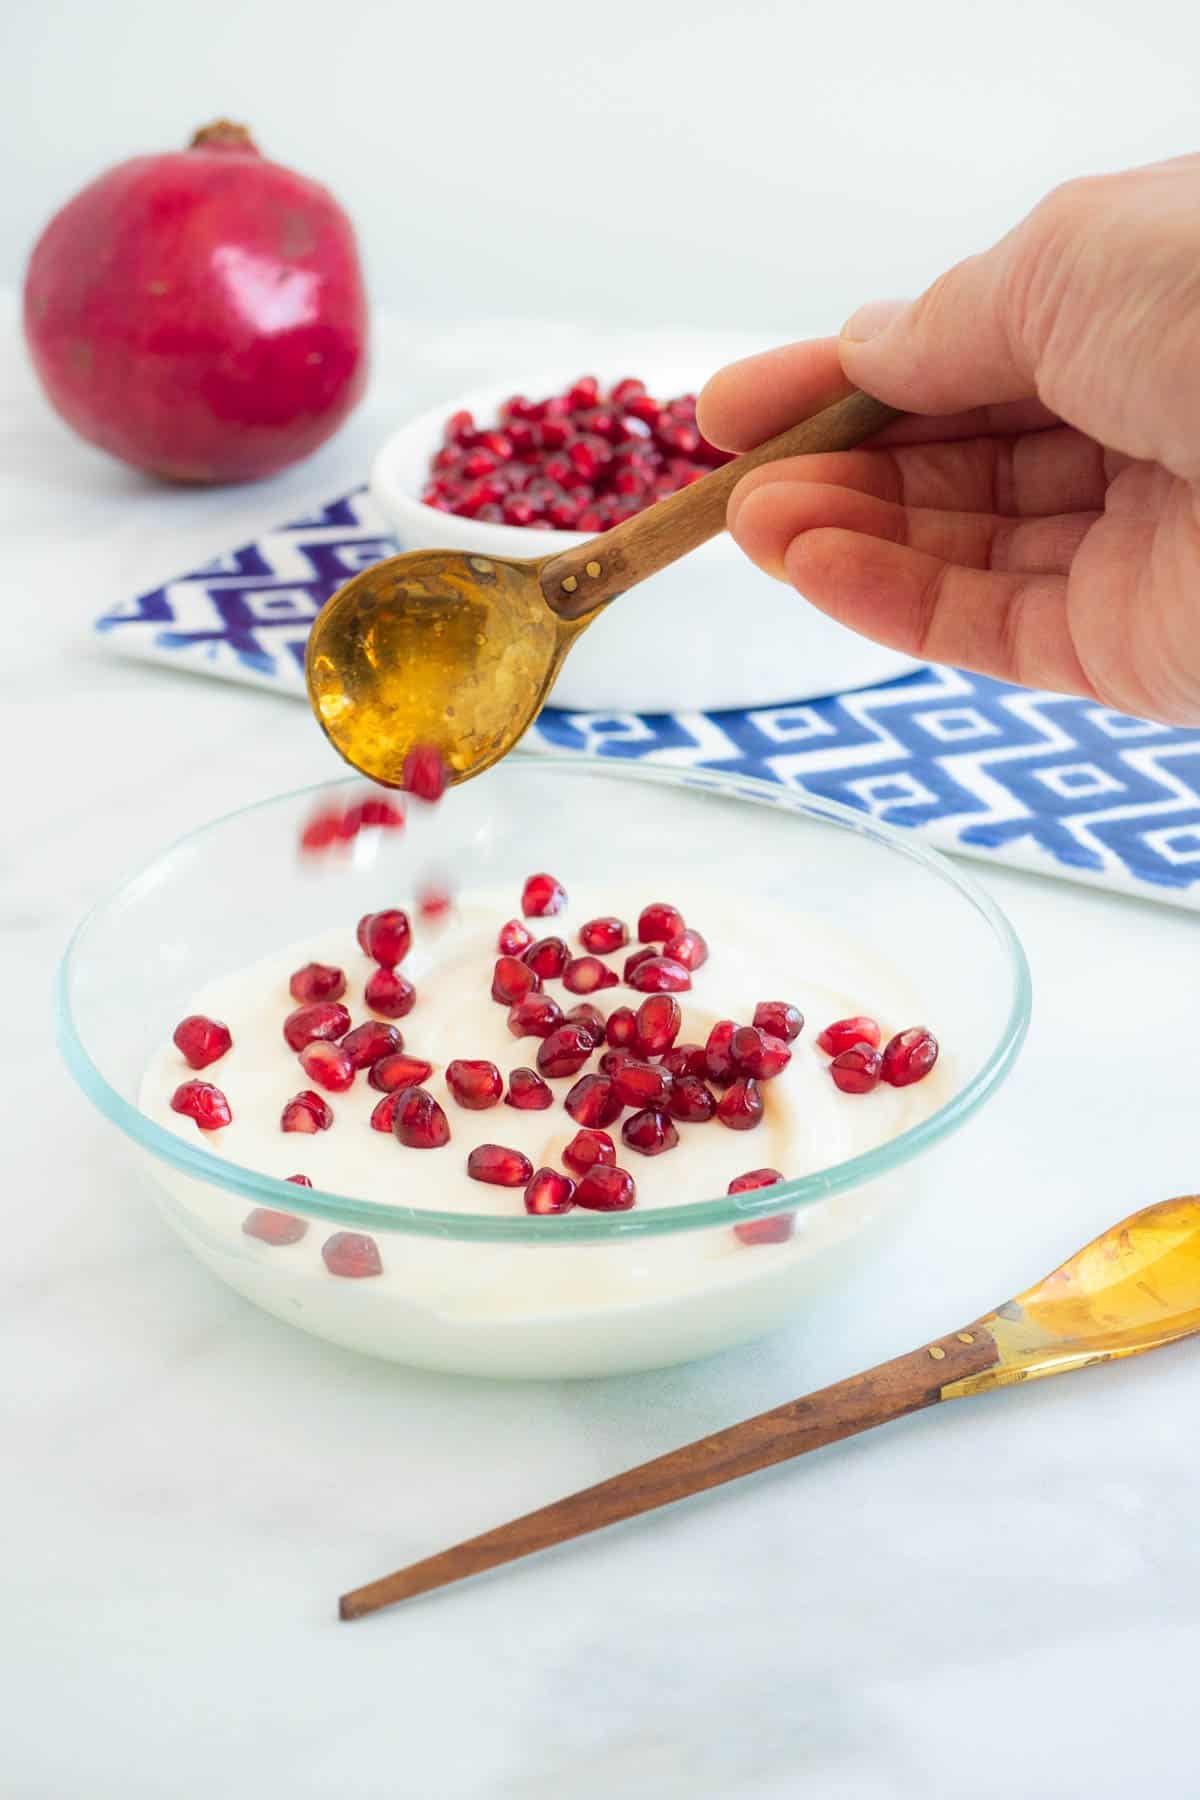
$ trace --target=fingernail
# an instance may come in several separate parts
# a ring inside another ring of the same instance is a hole
[[[853,342],[865,342],[877,336],[889,326],[907,309],[909,301],[901,299],[883,299],[869,302],[858,309],[842,327],[841,336]]]

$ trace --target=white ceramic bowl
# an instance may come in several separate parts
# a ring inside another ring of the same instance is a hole
[[[550,698],[553,705],[573,710],[631,712],[706,710],[774,705],[867,686],[914,669],[914,661],[847,630],[803,602],[792,589],[767,577],[746,560],[724,533],[612,605],[584,635],[570,657]],[[539,557],[585,540],[581,534],[482,523],[427,507],[419,499],[447,417],[456,410],[469,409],[480,423],[492,423],[500,403],[514,391],[537,397],[562,390],[580,371],[575,369],[523,376],[465,394],[417,417],[391,435],[376,456],[371,475],[372,494],[404,550],[456,547],[494,556]],[[602,388],[630,372],[638,373],[657,394],[696,392],[707,372],[656,365],[648,369],[601,371]]]

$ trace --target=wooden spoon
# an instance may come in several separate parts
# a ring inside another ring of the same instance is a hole
[[[861,392],[853,394],[611,529],[567,551],[538,559],[506,559],[437,549],[391,557],[359,573],[333,595],[312,626],[305,669],[312,708],[334,747],[355,769],[386,785],[400,785],[406,754],[417,744],[439,750],[452,783],[468,779],[494,764],[515,744],[538,714],[572,645],[609,602],[722,531],[731,490],[749,470],[782,457],[852,448],[900,415]]]
[[[957,1332],[869,1370],[683,1447],[341,1596],[340,1618],[352,1619],[743,1476],[942,1401],[1134,1355],[1200,1331],[1200,1197],[1192,1195],[1152,1205],[1114,1226],[1033,1287]]]

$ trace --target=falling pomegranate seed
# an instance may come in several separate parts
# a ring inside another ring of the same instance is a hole
[[[881,1029],[874,1019],[864,1016],[856,1016],[837,1021],[824,1028],[817,1036],[816,1044],[833,1057],[861,1041],[875,1048],[879,1047],[882,1037]]]
[[[674,1078],[691,1077],[705,1078],[707,1068],[704,1048],[696,1043],[675,1044],[662,1055],[661,1062],[663,1069]]]
[[[368,1007],[388,1018],[403,1018],[411,1011],[416,999],[416,990],[411,982],[394,970],[379,968],[369,977],[364,990],[364,1001]]]
[[[492,998],[499,1003],[511,1006],[521,1001],[529,994],[540,990],[541,982],[536,973],[522,961],[509,955],[501,955],[495,963],[491,990]]]
[[[925,1027],[913,1027],[896,1034],[888,1043],[882,1053],[882,1080],[896,1087],[910,1085],[926,1077],[938,1059],[939,1047],[936,1039]]]
[[[530,1036],[545,1039],[563,1023],[562,1010],[552,998],[542,993],[534,992],[527,995],[509,1009],[507,1020],[508,1029],[514,1037],[519,1038]]]
[[[732,1040],[737,1027],[733,1020],[720,1020],[710,1031],[705,1048],[705,1072],[708,1080],[726,1086],[733,1081],[736,1073],[732,1056]]]
[[[524,952],[521,959],[541,980],[554,979],[561,976],[569,960],[569,952],[566,944],[561,938],[549,937],[537,941]]]
[[[361,1279],[381,1275],[383,1267],[379,1251],[374,1239],[368,1235],[354,1232],[342,1231],[330,1236],[322,1246],[321,1255],[326,1268],[332,1275],[344,1278]]]
[[[550,874],[539,872],[528,877],[522,890],[521,909],[523,917],[542,917],[557,914],[565,908],[567,901],[566,891],[558,880]]]
[[[754,1026],[740,1026],[734,1032],[730,1047],[734,1066],[738,1073],[764,1080],[773,1079],[791,1062],[792,1053],[785,1042]]]
[[[229,1029],[225,1024],[202,1015],[188,1015],[179,1022],[173,1034],[173,1041],[190,1067],[195,1070],[203,1069],[224,1056],[232,1045],[232,1037]]]
[[[872,1091],[879,1083],[884,1058],[877,1048],[863,1042],[851,1046],[837,1054],[829,1064],[829,1072],[836,1086],[843,1092],[850,1094],[860,1094]]]
[[[687,969],[681,964],[661,956],[654,956],[635,967],[628,984],[640,992],[655,993],[684,991],[691,988],[691,978]]]
[[[498,938],[498,950],[504,957],[517,958],[534,942],[533,935],[520,921],[514,919],[508,921],[501,927]]]
[[[504,1103],[518,1110],[545,1110],[553,1104],[552,1091],[544,1080],[532,1069],[521,1067],[510,1072],[508,1090]]]
[[[582,1076],[569,1091],[564,1100],[565,1111],[580,1125],[592,1128],[601,1128],[615,1121],[623,1111],[623,1103],[616,1089],[613,1079],[605,1075],[592,1073]]]
[[[756,1005],[752,1021],[754,1026],[774,1037],[781,1039],[786,1043],[792,1043],[804,1027],[804,1015],[792,1004],[781,1001],[764,1001]]]
[[[445,1076],[448,1088],[459,1105],[468,1110],[484,1110],[498,1104],[503,1094],[503,1081],[499,1070],[495,1064],[485,1060],[472,1060],[454,1059],[447,1064]]]
[[[623,921],[613,916],[605,916],[588,921],[580,929],[579,935],[580,941],[586,951],[599,955],[608,954],[623,947],[628,941],[628,929]]]
[[[575,1135],[563,1150],[562,1161],[577,1175],[585,1174],[594,1166],[615,1166],[616,1154],[614,1141],[606,1131],[594,1129],[582,1129]]]
[[[692,1075],[684,1075],[673,1079],[667,1101],[668,1109],[672,1117],[681,1122],[706,1122],[711,1119],[716,1109],[717,1102],[711,1091],[699,1077]]]
[[[350,1014],[344,1005],[331,1001],[320,1001],[298,1007],[285,1019],[282,1029],[285,1041],[294,1052],[301,1052],[309,1043],[319,1040],[334,1041],[345,1035],[351,1027]]]
[[[626,1146],[646,1156],[656,1156],[675,1146],[678,1142],[678,1134],[672,1120],[660,1110],[647,1108],[632,1115],[622,1126],[622,1139]]]
[[[558,1215],[570,1210],[574,1202],[576,1184],[570,1177],[549,1167],[543,1167],[534,1173],[526,1187],[524,1197],[525,1211],[535,1215]]]
[[[405,824],[406,815],[402,807],[392,800],[382,796],[372,796],[361,803],[361,824],[365,828],[392,830],[402,829]]]
[[[478,1146],[470,1151],[467,1161],[467,1173],[473,1179],[487,1184],[510,1188],[527,1186],[533,1176],[533,1167],[528,1157],[514,1149],[491,1143]]]
[[[615,1048],[633,1046],[636,1034],[636,1015],[630,1007],[619,1007],[610,1013],[606,1022],[606,1039],[609,1045]]]
[[[634,1046],[643,1058],[664,1054],[674,1044],[682,1024],[682,1015],[678,1002],[669,994],[651,996],[639,1006],[635,1019]]]
[[[448,782],[448,771],[440,751],[434,745],[418,744],[409,751],[404,760],[401,782],[402,787],[415,796],[428,802],[436,802],[442,797]]]
[[[412,936],[410,919],[402,909],[391,908],[370,916],[365,932],[367,954],[384,968],[392,969],[405,958],[411,946]]]
[[[542,1041],[537,1056],[537,1067],[543,1076],[559,1077],[577,1074],[595,1049],[590,1031],[583,1026],[563,1024]]]
[[[169,1104],[172,1110],[193,1120],[201,1131],[210,1132],[222,1129],[232,1122],[232,1112],[227,1099],[221,1090],[211,1083],[193,1080],[182,1083],[173,1093]]]
[[[427,923],[434,924],[448,917],[453,908],[454,898],[452,891],[442,882],[430,880],[423,883],[418,889],[416,897],[417,914]]]
[[[341,1041],[340,1047],[349,1057],[355,1069],[369,1068],[386,1055],[404,1050],[403,1034],[394,1026],[372,1019],[348,1032]]]
[[[637,931],[639,942],[644,944],[665,942],[683,933],[685,929],[685,922],[681,913],[674,907],[664,903],[653,903],[644,908],[639,915]]]
[[[626,984],[630,984],[633,975],[640,966],[649,961],[654,959],[658,954],[654,946],[647,946],[630,954],[626,959],[623,966],[622,979]]]
[[[335,812],[323,811],[314,815],[302,829],[299,842],[303,852],[314,852],[326,849],[339,838],[339,815]]]
[[[764,1105],[758,1084],[753,1078],[745,1077],[737,1080],[726,1090],[717,1105],[716,1116],[723,1125],[734,1130],[748,1130],[757,1126],[763,1117]]]
[[[649,1107],[665,1107],[671,1090],[671,1077],[663,1070],[648,1062],[630,1059],[622,1061],[613,1074],[612,1081],[620,1104],[637,1109]]]
[[[330,1128],[334,1121],[333,1111],[323,1096],[310,1089],[301,1091],[283,1107],[281,1118],[281,1130],[286,1133],[312,1134]]]
[[[619,979],[616,971],[609,968],[595,956],[589,955],[569,960],[562,974],[563,984],[571,993],[591,993],[617,984]]]
[[[575,1204],[589,1210],[605,1211],[628,1210],[634,1206],[636,1199],[636,1185],[632,1176],[626,1171],[618,1167],[597,1164],[589,1169],[581,1178],[575,1190]]]
[[[378,1091],[389,1094],[421,1086],[432,1074],[432,1065],[426,1060],[399,1052],[387,1054],[370,1067],[368,1074],[368,1084]]]
[[[355,1077],[355,1063],[342,1046],[318,1039],[308,1044],[300,1054],[300,1063],[306,1075],[319,1086],[331,1092],[343,1092],[351,1086]]]
[[[265,1208],[256,1208],[247,1215],[242,1224],[242,1230],[244,1234],[272,1246],[284,1246],[298,1242],[304,1237],[308,1229],[308,1222],[291,1214]]]
[[[312,961],[293,973],[289,981],[289,993],[297,1002],[308,1002],[340,999],[346,990],[346,977],[342,969]]]
[[[419,1149],[430,1149],[442,1147],[450,1140],[450,1128],[445,1113],[433,1095],[420,1086],[406,1089],[394,1110],[392,1128],[394,1135],[403,1146]]]
[[[681,964],[690,972],[696,971],[708,960],[709,952],[707,942],[698,931],[687,929],[668,939],[663,946],[663,956]]]
[[[595,1047],[600,1048],[605,1042],[606,1022],[603,1015],[595,1006],[585,1002],[578,1004],[564,1014],[564,1023],[579,1025],[591,1033]]]
[[[792,1238],[796,1216],[792,1213],[782,1213],[734,1224],[734,1235],[742,1242],[748,1245],[779,1243]],[[772,1168],[763,1168],[749,1172],[730,1181],[727,1191],[730,1195],[772,1187],[785,1179],[781,1172]]]

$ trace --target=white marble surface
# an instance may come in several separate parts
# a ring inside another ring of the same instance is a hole
[[[109,659],[88,636],[95,611],[355,478],[397,391],[422,400],[472,374],[472,341],[460,339],[461,367],[410,375],[411,338],[388,334],[372,411],[294,476],[228,495],[161,491],[78,446],[41,407],[24,368],[10,312],[3,319],[0,467],[6,524],[3,604],[10,660],[0,724],[6,777],[0,857],[4,981],[0,1535],[0,1790],[15,1800],[419,1796],[423,1800],[675,1800],[924,1800],[968,1794],[1033,1800],[1193,1791],[1200,1570],[1194,1347],[928,1413],[664,1515],[352,1628],[333,1621],[337,1591],[604,1474],[896,1352],[975,1315],[1138,1204],[1200,1185],[1195,1076],[1197,922],[1189,915],[1012,874],[982,873],[1025,937],[1037,984],[1035,1023],[1022,1064],[998,1100],[945,1151],[937,1195],[888,1257],[783,1335],[686,1370],[588,1385],[491,1385],[410,1373],[340,1353],[251,1310],[188,1258],[129,1177],[113,1132],[74,1089],[52,1045],[49,983],[62,942],[79,912],[122,872],[201,819],[327,770],[329,754],[298,704]]]

